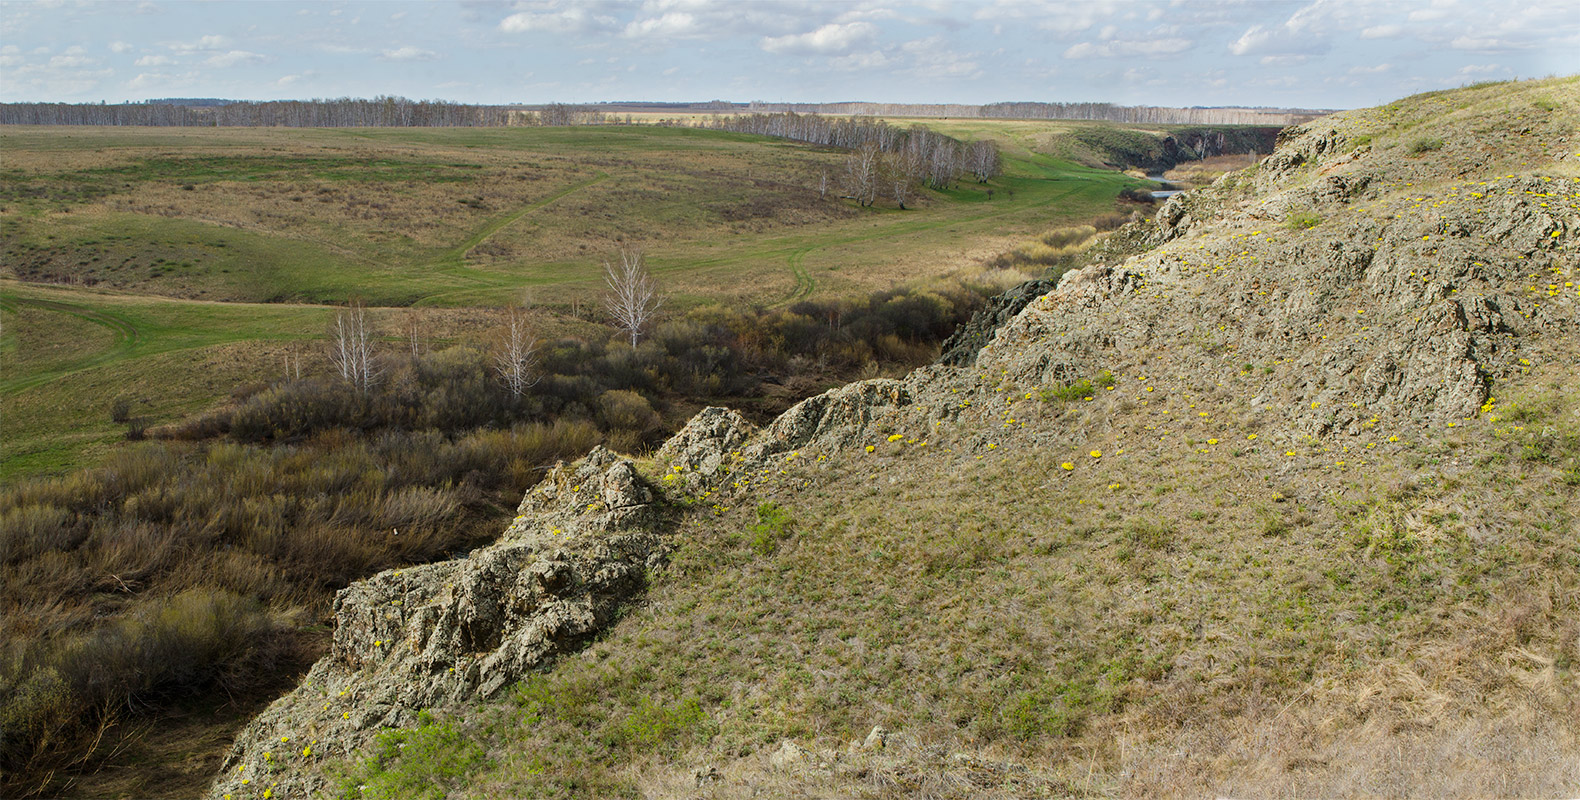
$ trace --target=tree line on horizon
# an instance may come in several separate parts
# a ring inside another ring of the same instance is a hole
[[[132,103],[64,103],[32,102],[0,103],[0,124],[187,127],[486,127],[517,125],[607,124],[617,120],[609,113],[621,105],[552,103],[539,106],[470,104],[440,100],[416,100],[395,96],[269,101],[222,101],[211,99],[177,99]],[[1324,113],[1316,110],[1225,107],[1190,107],[1126,106],[1100,102],[1001,102],[982,105],[850,102],[840,103],[761,103],[723,104],[717,102],[668,104],[667,111],[716,114],[731,107],[750,114],[935,117],[1086,120],[1152,124],[1288,125],[1306,121]]]
[[[842,190],[864,207],[872,205],[880,195],[891,196],[902,210],[921,186],[941,191],[969,172],[980,184],[1001,173],[1001,160],[996,146],[989,140],[965,142],[918,125],[901,128],[878,118],[834,118],[786,112],[715,117],[703,125],[710,129],[777,137],[851,151],[843,165]],[[825,174],[819,193],[827,193],[828,178]]]

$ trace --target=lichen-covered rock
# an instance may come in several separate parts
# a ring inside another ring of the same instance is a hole
[[[699,412],[676,434],[663,445],[655,456],[660,463],[673,466],[680,466],[684,472],[712,476],[726,463],[728,455],[737,450],[757,428],[736,411],[719,407],[708,407]]]
[[[314,795],[323,789],[324,778],[312,768],[318,759],[352,754],[369,741],[376,728],[409,724],[419,709],[493,696],[558,655],[580,646],[610,622],[620,605],[636,595],[663,554],[662,528],[652,492],[630,462],[600,447],[574,465],[558,467],[523,500],[517,517],[499,543],[473,552],[467,558],[380,573],[340,591],[334,603],[336,626],[331,653],[315,665],[300,687],[265,710],[239,737],[209,795],[237,794],[246,786],[270,785],[277,797]]]
[[[938,363],[953,366],[969,367],[975,363],[979,352],[992,338],[997,329],[1021,312],[1030,302],[1052,290],[1055,285],[1053,281],[1038,279],[1020,284],[990,299],[984,308],[976,312],[968,322],[943,342]]]
[[[1525,176],[1460,185],[1430,207],[1408,196],[1376,211],[1363,206],[1307,230],[1263,227],[1255,215],[1229,213],[1198,237],[1181,239],[1117,265],[1096,265],[1068,273],[1055,290],[1035,300],[983,350],[977,366],[1029,383],[1059,383],[1132,364],[1145,352],[1167,352],[1167,372],[1188,376],[1222,374],[1238,365],[1294,364],[1292,372],[1270,370],[1254,396],[1279,398],[1291,431],[1312,435],[1348,430],[1375,416],[1417,424],[1444,423],[1472,415],[1487,400],[1489,380],[1510,370],[1518,337],[1576,323],[1573,304],[1534,302],[1548,293],[1562,295],[1540,276],[1573,263],[1580,220],[1571,204],[1549,200],[1580,196],[1580,184],[1568,179]],[[1371,179],[1305,182],[1286,157],[1282,175],[1296,187],[1273,181],[1264,188],[1275,195],[1317,186],[1333,189],[1323,202],[1350,204]],[[1302,150],[1301,163],[1332,161],[1333,145],[1316,142]],[[1265,209],[1266,195],[1248,203]]]

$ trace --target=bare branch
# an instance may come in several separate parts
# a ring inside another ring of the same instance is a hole
[[[507,309],[504,329],[497,343],[494,357],[495,369],[501,381],[510,392],[513,400],[519,400],[526,390],[537,384],[542,377],[537,368],[539,364],[539,341],[532,332],[529,319],[524,308],[518,306]]]
[[[364,306],[359,302],[355,302],[350,309],[337,315],[335,327],[331,333],[330,358],[342,379],[353,385],[358,392],[365,393],[375,386],[382,373],[374,348],[371,331],[368,326]]]
[[[610,292],[605,298],[605,307],[620,329],[627,331],[630,336],[632,348],[636,346],[643,331],[656,315],[665,300],[657,291],[657,287],[644,265],[641,253],[622,249],[618,266],[605,261],[606,282]]]

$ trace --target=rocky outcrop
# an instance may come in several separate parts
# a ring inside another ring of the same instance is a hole
[[[970,366],[974,364],[979,352],[992,338],[997,329],[1021,312],[1030,302],[1052,290],[1056,282],[1038,279],[1022,283],[991,299],[985,307],[975,313],[969,321],[943,342],[938,363],[953,366]]]
[[[611,621],[620,607],[642,591],[649,571],[662,563],[665,548],[663,517],[652,490],[628,461],[600,447],[574,465],[558,467],[526,496],[501,541],[460,559],[379,573],[338,593],[334,607],[336,626],[331,653],[316,664],[298,689],[267,708],[237,739],[209,795],[253,796],[264,785],[277,797],[316,796],[324,790],[324,778],[313,768],[320,760],[355,753],[381,728],[412,723],[420,709],[494,696],[557,655],[579,647]]]

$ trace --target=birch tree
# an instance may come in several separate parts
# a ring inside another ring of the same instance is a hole
[[[526,390],[537,384],[542,377],[538,369],[539,361],[539,342],[533,332],[525,309],[518,305],[507,310],[504,328],[496,343],[494,358],[495,370],[501,382],[511,394],[513,400],[518,401]]]
[[[879,190],[880,174],[881,149],[877,142],[869,141],[863,143],[847,157],[846,166],[847,187],[850,194],[863,207],[871,206],[876,199]]]
[[[365,393],[375,386],[382,373],[374,348],[372,333],[367,322],[365,309],[360,302],[355,302],[350,309],[337,315],[335,326],[331,332],[330,358],[341,378],[349,383],[360,393]]]
[[[605,307],[618,327],[629,334],[632,347],[636,346],[643,331],[656,315],[665,300],[657,291],[657,286],[643,263],[642,255],[638,252],[622,249],[618,266],[610,262],[605,262],[606,283],[609,291],[605,298]]]

